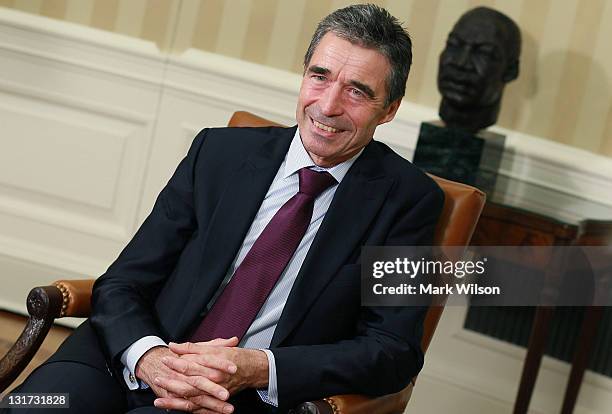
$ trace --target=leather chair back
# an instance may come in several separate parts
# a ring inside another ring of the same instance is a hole
[[[445,201],[443,210],[437,224],[434,241],[434,245],[445,246],[468,246],[485,203],[485,196],[483,192],[473,187],[429,174],[445,193]],[[424,324],[424,330],[421,345],[423,352],[427,350],[443,311],[443,302],[437,306],[430,306]],[[457,250],[452,250],[455,255]]]

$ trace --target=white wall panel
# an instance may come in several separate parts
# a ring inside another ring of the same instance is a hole
[[[1,9],[0,14],[0,67],[2,71],[0,82],[0,255],[23,262],[24,269],[34,266],[43,269],[37,279],[29,269],[15,283],[15,288],[0,292],[0,303],[7,309],[23,309],[23,287],[49,282],[59,274],[93,277],[99,275],[119,252],[136,229],[143,185],[159,103],[163,69],[163,59],[152,44],[143,41],[25,15]],[[14,262],[10,267],[12,274],[16,274]],[[5,277],[0,263],[0,274]]]
[[[78,111],[68,111],[63,115],[61,109],[52,104],[35,100],[25,100],[17,106],[10,102],[7,108],[0,102],[0,112],[6,128],[19,133],[0,135],[0,145],[12,151],[0,153],[0,182],[6,185],[44,194],[50,196],[103,208],[112,208],[117,186],[121,164],[125,149],[125,137],[99,128],[102,119],[93,120],[86,125],[80,125],[70,120],[79,117]]]

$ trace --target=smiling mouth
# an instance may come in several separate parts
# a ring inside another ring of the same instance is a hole
[[[311,118],[312,121],[314,126],[319,129],[327,132],[336,133],[342,131],[340,130],[327,125],[321,123]]]

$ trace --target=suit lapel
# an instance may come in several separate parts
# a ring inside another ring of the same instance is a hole
[[[314,301],[361,242],[363,236],[371,221],[375,218],[385,199],[393,180],[385,175],[380,165],[382,157],[373,142],[369,144],[342,181],[338,189],[305,259],[290,294],[274,334],[271,345],[276,346],[284,340],[302,319]]]
[[[256,214],[288,150],[292,138],[295,133],[295,128],[284,130],[281,136],[273,135],[236,170],[228,180],[226,188],[212,217],[208,233],[201,256],[201,264],[197,270],[203,273],[194,286],[189,299],[185,303],[185,308],[176,331],[183,335],[198,315],[202,313],[206,304],[218,288],[237,253]]]

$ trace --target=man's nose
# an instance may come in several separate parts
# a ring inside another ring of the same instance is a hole
[[[342,112],[341,92],[342,92],[340,85],[335,84],[328,87],[325,92],[321,97],[319,101],[319,107],[321,108],[322,114],[329,117],[334,116],[340,115]]]

